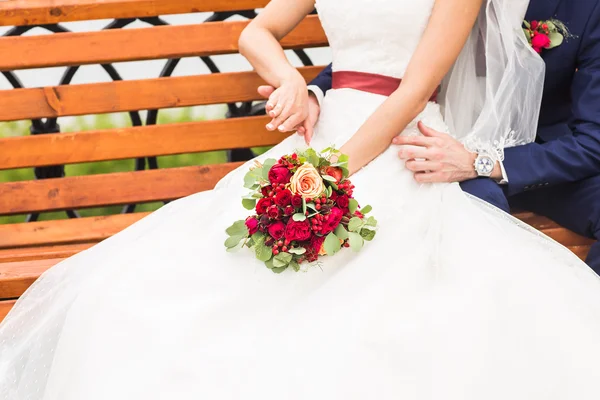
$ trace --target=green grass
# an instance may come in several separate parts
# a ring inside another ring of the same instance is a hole
[[[61,132],[69,132],[117,128],[131,125],[126,114],[118,114],[114,115],[99,115],[92,118],[75,118],[72,123],[61,127]],[[75,176],[133,171],[135,167],[135,160],[119,160],[113,161],[66,165],[66,176]],[[226,161],[226,152],[222,151],[210,152],[158,157],[159,168],[168,168],[221,163]],[[160,113],[158,123],[163,124],[194,121],[199,119],[190,107],[178,111],[166,113]],[[10,137],[28,135],[30,123],[26,121],[15,122],[0,124],[0,137]],[[0,171],[0,182],[13,182],[30,180],[34,179],[33,168]],[[82,216],[95,216],[113,214],[120,212],[122,206],[114,206],[82,210],[78,210]],[[40,220],[66,219],[66,212],[42,213]],[[160,207],[163,203],[150,203],[137,206],[136,211],[154,211]],[[7,217],[0,217],[0,224],[21,222],[25,221],[25,216],[11,216]],[[266,148],[254,149],[258,153],[264,152]]]

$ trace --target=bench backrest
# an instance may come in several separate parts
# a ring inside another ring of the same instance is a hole
[[[217,180],[238,164],[232,163],[164,169],[157,168],[156,156],[269,146],[278,143],[284,136],[264,130],[266,119],[246,103],[260,100],[255,89],[263,82],[254,72],[219,73],[170,77],[181,57],[202,57],[209,68],[215,67],[208,56],[237,53],[237,39],[247,21],[220,21],[234,14],[252,17],[256,8],[264,7],[268,0],[73,0],[16,0],[0,3],[0,24],[17,26],[0,39],[0,70],[16,89],[0,91],[0,122],[32,120],[32,135],[0,139],[0,170],[36,168],[37,180],[0,183],[0,216],[36,213],[114,205],[122,205],[171,200],[213,187]],[[70,133],[56,133],[56,118],[130,111],[134,127]],[[229,103],[234,118],[218,120],[156,125],[156,109]],[[138,159],[136,171],[62,178],[62,165],[122,159]],[[327,46],[326,39],[317,17],[312,14],[281,42],[287,50]],[[35,88],[18,88],[21,82],[9,71],[70,65],[59,86]],[[165,65],[160,78],[122,81],[111,63],[165,58]],[[112,78],[110,83],[69,84],[79,65],[100,64]],[[214,21],[189,25],[167,26],[159,15],[192,13],[213,12]],[[94,19],[115,19],[104,31],[66,33],[62,22]],[[20,36],[34,26],[42,26],[56,33],[52,35]],[[121,29],[137,18],[142,18],[154,27]],[[312,79],[322,67],[308,66],[299,68],[306,79]],[[142,123],[138,110],[149,110],[146,123]],[[236,102],[246,102],[241,108]]]

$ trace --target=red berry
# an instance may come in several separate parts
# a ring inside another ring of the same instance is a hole
[[[273,197],[274,193],[273,191],[270,191],[268,194],[269,197]]]
[[[278,248],[279,247],[282,247],[283,245],[283,241],[281,240],[280,239],[277,243]]]
[[[321,210],[321,205],[319,204],[317,204],[315,208],[316,208],[317,211]]]
[[[315,204],[317,204],[317,205],[321,203],[321,199],[317,198],[316,200],[315,198]]]
[[[283,252],[287,252],[288,250],[289,249],[285,246],[283,246],[282,249]]]
[[[273,252],[274,255],[278,255],[279,254],[279,250],[278,249],[274,249]]]
[[[342,245],[346,248],[350,247],[350,246],[349,242],[344,242],[344,245]]]

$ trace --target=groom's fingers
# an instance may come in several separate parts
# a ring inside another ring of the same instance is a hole
[[[433,152],[428,149],[424,147],[418,146],[404,146],[398,153],[399,158],[404,160],[419,159],[423,159],[430,160],[435,159]]]
[[[427,147],[432,147],[438,145],[438,139],[429,137],[419,136],[398,136],[393,139],[393,144],[398,145],[407,145]]]
[[[442,165],[438,162],[426,160],[423,161],[419,160],[408,160],[405,165],[410,171],[417,172],[436,172],[441,169]]]
[[[421,121],[419,121],[417,125],[419,130],[425,137],[430,137],[432,138],[441,137],[447,134],[435,130],[427,126]]]
[[[449,181],[447,173],[439,171],[435,172],[418,172],[414,174],[414,179],[419,183],[440,183]]]

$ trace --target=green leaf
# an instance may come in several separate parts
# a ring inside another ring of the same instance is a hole
[[[248,210],[252,210],[255,208],[256,204],[256,200],[254,199],[242,199],[242,204],[244,208]]]
[[[267,268],[271,269],[275,268],[273,261],[273,259],[271,259],[266,261],[265,262],[265,266],[266,264]]]
[[[236,246],[232,247],[227,247],[226,250],[228,252],[235,252],[239,250],[243,247],[243,244],[244,242],[240,240]]]
[[[268,181],[269,179],[268,175],[270,171],[270,170],[277,162],[277,160],[273,159],[268,159],[263,163],[262,172],[262,178]]]
[[[289,266],[293,268],[295,272],[298,272],[300,269],[300,265],[294,260],[292,260]]]
[[[239,220],[235,222],[231,226],[226,229],[226,233],[230,236],[248,236],[249,234],[248,229],[245,224],[245,220]]]
[[[357,217],[352,217],[354,218],[351,218],[348,224],[348,230],[352,232],[356,232],[360,230],[360,229],[363,225],[363,220]]]
[[[316,206],[314,203],[308,203],[306,204],[307,208],[314,210],[312,211],[317,211]]]
[[[362,236],[359,234],[354,232],[350,232],[349,235],[349,242],[350,246],[354,252],[359,252],[362,248],[364,244],[364,240]]]
[[[545,22],[548,27],[548,29],[550,32],[558,30],[555,24],[551,21],[545,21]]]
[[[366,225],[374,227],[376,227],[378,222],[377,221],[373,216],[371,216],[366,219],[365,224]]]
[[[563,35],[558,32],[552,32],[549,34],[549,38],[551,42],[549,47],[547,48],[550,49],[560,46],[563,43],[564,39]]]
[[[354,214],[355,212],[358,208],[358,202],[354,199],[350,199],[349,202],[349,210],[351,214]]]
[[[278,274],[283,272],[284,271],[288,268],[286,265],[285,267],[281,267],[277,268],[279,267],[272,268],[272,270],[273,272]]]
[[[528,21],[524,21],[524,24],[526,28],[530,29],[531,27],[530,23]]]
[[[307,206],[306,199],[304,198],[302,198],[302,211],[305,215],[307,210]]]
[[[293,255],[289,253],[285,252],[283,252],[273,257],[273,265],[276,267],[287,267],[290,263],[292,261]]]
[[[244,177],[244,187],[247,188],[251,189],[256,183],[257,179],[257,177],[255,173],[256,170],[250,170]]]
[[[360,235],[364,240],[369,241],[373,240],[374,236],[375,238],[376,231],[367,228],[363,228],[360,232]]]
[[[263,243],[259,243],[255,246],[255,250],[256,258],[261,261],[265,262],[271,259],[273,255],[272,252],[272,248],[268,247],[269,246],[264,245],[264,241]]]
[[[254,242],[258,244],[260,243],[264,243],[264,242],[266,238],[266,234],[262,232],[259,231],[252,235],[251,238]]]
[[[233,248],[237,246],[240,242],[241,241],[247,237],[245,236],[231,236],[225,240],[225,246],[228,248]]]
[[[306,220],[306,216],[304,214],[300,213],[297,213],[292,216],[293,220],[299,222],[304,221]]]
[[[339,239],[334,233],[330,233],[326,238],[323,245],[326,253],[331,256],[338,252],[341,248],[341,244]]]
[[[310,148],[306,150],[305,154],[309,163],[316,167],[318,166],[320,159],[320,158],[314,149]]]
[[[306,253],[306,249],[302,247],[297,247],[299,248],[292,248],[287,251],[292,254],[301,255],[305,253]]]
[[[372,212],[372,207],[369,205],[366,206],[360,210],[363,215],[369,213],[371,210]]]
[[[344,240],[348,239],[348,232],[342,224],[338,225],[334,232],[337,237],[342,240]]]
[[[330,185],[328,186],[327,187],[327,196],[328,198],[331,197],[332,193],[333,193],[333,189],[331,185]]]
[[[336,183],[338,181],[335,178],[329,175],[322,175],[323,180],[330,182]]]

